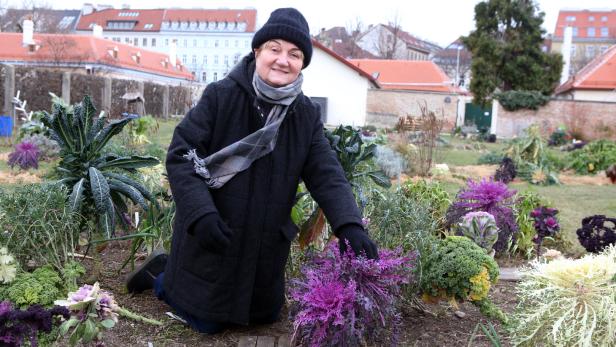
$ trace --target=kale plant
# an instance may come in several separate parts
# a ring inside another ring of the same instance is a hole
[[[476,212],[470,212],[465,215],[460,223],[458,223],[457,233],[470,239],[488,252],[492,251],[493,246],[496,242],[498,237],[498,228],[495,221],[494,216],[486,212],[480,211]]]
[[[16,166],[23,170],[27,170],[30,168],[38,169],[38,163],[40,155],[40,151],[36,145],[32,143],[27,141],[23,141],[15,146],[14,151],[9,154],[8,159],[8,164],[12,169]]]
[[[470,212],[479,211],[487,212],[494,216],[499,231],[498,240],[494,245],[494,249],[498,254],[507,251],[515,240],[518,229],[512,209],[514,202],[513,196],[516,194],[516,190],[510,190],[504,183],[486,179],[481,179],[483,180],[476,182],[470,179],[467,183],[467,187],[459,191],[456,198],[457,200],[448,208],[446,219],[446,226],[451,227],[457,224],[463,216]]]
[[[104,148],[111,138],[120,133],[132,118],[115,120],[106,125],[106,120],[103,114],[94,120],[96,110],[89,97],[85,96],[82,102],[71,106],[64,104],[59,98],[54,98],[51,115],[46,112],[42,120],[44,124],[50,128],[50,137],[60,145],[61,149],[60,155],[61,159],[57,170],[63,184],[72,187],[68,205],[72,211],[77,211],[89,217],[97,219],[100,229],[110,237],[114,234],[116,219],[122,220],[121,216],[128,210],[126,199],[147,209],[146,199],[154,201],[153,197],[148,190],[139,183],[120,172],[134,172],[139,168],[158,164],[159,160],[153,157],[131,156],[120,156],[113,153],[104,153]]]
[[[303,346],[349,346],[394,344],[401,319],[398,311],[399,295],[402,284],[409,283],[414,265],[414,255],[402,255],[400,250],[392,251],[383,249],[379,251],[380,260],[369,260],[362,256],[356,257],[349,247],[347,252],[340,254],[338,247],[334,242],[321,254],[314,254],[302,270],[302,277],[292,281],[291,296],[293,302],[290,313],[294,328],[293,338],[296,344]]]
[[[40,160],[44,160],[51,159],[57,157],[60,151],[60,148],[57,142],[42,134],[32,134],[24,137],[22,141],[26,141],[36,145],[40,152]]]
[[[53,325],[59,325],[59,317],[66,319],[70,316],[68,309],[64,307],[56,306],[50,309],[46,309],[39,305],[34,305],[29,307],[25,310],[15,309],[9,301],[2,301],[0,304],[0,345],[10,347],[16,347],[28,344],[35,347],[39,344],[37,338],[40,333],[51,333]]]
[[[509,157],[504,157],[500,163],[500,164],[496,171],[494,176],[494,180],[507,184],[513,181],[517,174],[516,166],[512,159],[508,158]]]
[[[582,227],[576,230],[580,244],[589,252],[594,253],[599,253],[611,245],[616,245],[616,218],[608,218],[604,215],[594,215],[584,218],[582,221]]]
[[[537,255],[540,255],[541,246],[545,238],[551,238],[560,230],[560,226],[556,218],[556,214],[558,214],[558,209],[542,206],[535,209],[531,212],[531,216],[534,220],[534,227],[536,231],[536,234],[533,240],[537,247]]]
[[[18,274],[14,281],[9,286],[0,287],[0,297],[8,299],[20,308],[26,308],[32,305],[50,306],[57,299],[63,295],[63,282],[59,274],[53,270],[51,266],[47,265],[39,268],[31,273],[26,272]]]
[[[481,312],[488,317],[506,321],[506,316],[487,298],[491,286],[497,282],[499,274],[498,265],[488,253],[465,236],[447,236],[435,250],[426,256],[422,268],[421,286],[424,294],[424,300],[428,301],[449,300],[455,302],[469,301],[480,308]]]

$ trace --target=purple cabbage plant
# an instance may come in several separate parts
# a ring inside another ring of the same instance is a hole
[[[27,341],[31,346],[36,347],[38,344],[37,336],[39,332],[47,333],[51,332],[53,324],[58,325],[60,321],[54,317],[61,317],[66,320],[70,315],[68,309],[60,306],[56,306],[50,309],[46,309],[39,305],[30,306],[27,310],[14,309],[10,301],[2,301],[0,304],[0,345],[9,347],[16,346],[21,346]]]
[[[27,141],[23,141],[15,146],[15,148],[13,152],[9,154],[8,160],[8,164],[12,169],[15,166],[19,166],[21,170],[26,170],[32,168],[37,169],[40,155],[40,151],[36,145],[32,143]]]
[[[609,218],[604,215],[594,215],[586,217],[582,220],[582,227],[576,231],[580,244],[589,252],[594,253],[599,253],[611,245],[616,245],[616,218]]]
[[[341,254],[336,243],[331,243],[323,252],[309,256],[307,265],[303,267],[301,277],[291,281],[290,295],[293,301],[290,311],[290,315],[294,328],[293,339],[297,345],[314,347],[321,346],[396,345],[398,330],[401,318],[398,310],[401,300],[401,285],[411,283],[416,257],[414,253],[403,255],[401,249],[393,250],[379,250],[379,260],[371,260],[362,256],[356,257],[349,245],[345,253]]]
[[[496,221],[496,225],[499,229],[498,238],[493,248],[498,254],[508,250],[512,242],[515,242],[515,236],[519,229],[514,217],[513,208],[515,202],[514,198],[516,191],[508,188],[507,184],[490,179],[484,179],[478,181],[468,180],[467,186],[458,192],[455,202],[451,204],[447,211],[446,218],[446,227],[454,227],[466,213],[482,211],[493,215]]]
[[[560,226],[556,217],[559,211],[557,209],[541,206],[531,211],[530,215],[534,221],[533,225],[536,231],[536,234],[532,241],[537,245],[537,255],[540,255],[541,246],[543,241],[546,237],[552,237],[560,230]]]

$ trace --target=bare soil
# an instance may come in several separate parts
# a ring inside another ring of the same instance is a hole
[[[242,336],[272,336],[276,337],[292,333],[292,325],[289,320],[285,309],[282,315],[283,319],[275,324],[245,327],[241,326],[234,327],[220,334],[211,336],[199,334],[177,321],[167,317],[165,313],[172,309],[163,302],[159,301],[150,290],[134,296],[127,294],[123,281],[131,266],[128,266],[120,272],[119,268],[128,255],[129,243],[112,243],[101,252],[102,269],[99,279],[102,287],[114,293],[116,299],[121,306],[136,313],[163,321],[164,325],[160,327],[134,321],[124,318],[111,330],[105,332],[103,340],[106,346],[147,346],[151,342],[153,346],[236,346]],[[399,346],[467,346],[474,329],[479,321],[485,324],[488,322],[472,304],[462,303],[456,310],[447,303],[424,305],[428,312],[422,312],[412,308],[404,308]],[[491,291],[490,298],[506,312],[511,312],[516,304],[514,283],[501,281]],[[480,330],[472,345],[477,346],[492,346]],[[453,313],[457,310],[464,312],[464,318],[459,318]],[[93,263],[86,259],[86,266],[91,269]],[[499,323],[495,325],[498,332],[503,336]]]

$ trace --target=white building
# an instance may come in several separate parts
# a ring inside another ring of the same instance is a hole
[[[256,20],[256,9],[250,9],[132,9],[126,8],[120,9],[106,8],[98,10],[86,3],[76,29],[76,34],[91,35],[96,24],[103,28],[103,38],[169,54],[171,61],[177,59],[192,72],[196,80],[205,83],[216,81],[224,77],[241,57],[250,51],[252,38],[255,32]]]
[[[308,96],[321,105],[322,117],[325,124],[337,126],[341,124],[346,125],[361,126],[365,125],[368,89],[380,87],[374,78],[345,59],[315,40],[312,40],[314,50],[310,65],[303,72],[304,76],[303,89],[304,94]]]

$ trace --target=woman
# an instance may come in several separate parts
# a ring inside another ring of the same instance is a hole
[[[318,107],[301,93],[302,70],[309,65],[313,53],[308,24],[300,12],[290,7],[274,10],[266,23],[255,35],[252,42],[253,51],[240,62],[223,80],[208,85],[201,99],[176,128],[167,156],[167,172],[177,208],[170,256],[155,253],[129,277],[127,285],[130,292],[137,292],[154,287],[157,296],[172,306],[194,329],[206,333],[216,333],[229,324],[269,323],[276,321],[284,302],[284,270],[291,243],[299,231],[289,217],[300,178],[324,212],[342,246],[348,241],[355,252],[373,258],[377,255],[376,247],[362,227],[360,214],[350,186],[324,134]]]

